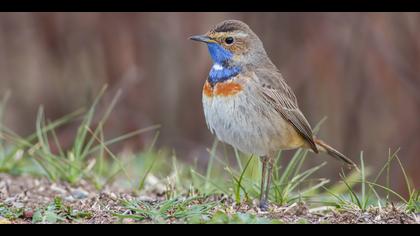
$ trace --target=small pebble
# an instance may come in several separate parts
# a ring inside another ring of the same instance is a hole
[[[117,200],[118,198],[116,194],[112,192],[109,193],[109,198],[111,198],[113,200]]]
[[[122,223],[125,224],[131,224],[135,222],[135,220],[130,218],[126,218],[122,220]]]
[[[32,219],[34,212],[32,209],[28,209],[23,212],[23,217],[26,219]]]
[[[20,202],[14,202],[12,205],[13,207],[19,209],[24,207],[24,204]]]
[[[62,194],[65,194],[66,192],[63,188],[59,187],[54,183],[53,183],[50,188],[52,191]]]
[[[64,197],[64,200],[70,202],[74,202],[76,199],[72,196],[71,195],[69,196]]]
[[[136,199],[139,201],[149,202],[153,202],[155,199],[149,196],[140,196]]]
[[[80,189],[73,190],[72,192],[72,196],[77,199],[83,199],[87,198],[89,194],[85,190],[78,188]]]

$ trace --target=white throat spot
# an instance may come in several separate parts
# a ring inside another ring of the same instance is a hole
[[[212,68],[215,70],[223,70],[224,69],[223,66],[217,63],[215,64],[214,64]]]

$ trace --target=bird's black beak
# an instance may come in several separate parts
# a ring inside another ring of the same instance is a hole
[[[207,43],[213,43],[217,42],[208,36],[206,35],[195,35],[197,36],[192,36],[188,38],[191,40]]]

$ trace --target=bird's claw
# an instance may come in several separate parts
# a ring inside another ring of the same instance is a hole
[[[268,211],[268,206],[269,206],[267,201],[261,201],[259,205],[260,210],[263,211]]]

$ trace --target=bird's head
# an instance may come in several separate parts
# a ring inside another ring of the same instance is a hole
[[[262,57],[266,57],[266,53],[260,40],[247,24],[237,20],[227,20],[218,24],[205,34],[189,37],[193,40],[206,43],[208,47],[210,55],[215,65],[230,66],[241,66],[258,62]]]

